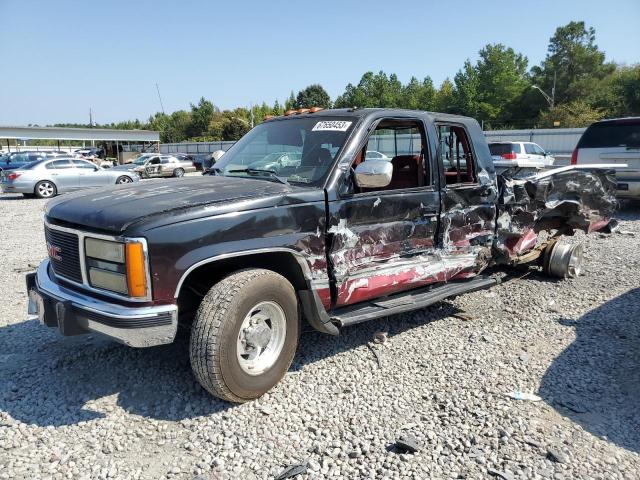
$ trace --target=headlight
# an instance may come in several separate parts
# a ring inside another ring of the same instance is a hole
[[[90,238],[85,238],[85,257],[88,279],[91,286],[134,297],[147,297],[147,279],[146,262],[143,243],[136,241],[131,241],[126,243]]]
[[[124,244],[111,241],[99,240],[101,239],[86,238],[85,243],[85,253],[87,257],[118,263],[124,263],[125,261]]]

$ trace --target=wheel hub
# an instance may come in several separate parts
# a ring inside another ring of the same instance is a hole
[[[253,307],[245,317],[240,328],[237,343],[237,358],[242,370],[251,375],[258,375],[272,367],[276,362],[283,348],[286,334],[286,320],[284,312],[277,303],[268,301],[260,303]]]

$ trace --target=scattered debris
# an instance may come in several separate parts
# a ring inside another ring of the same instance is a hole
[[[389,340],[388,336],[388,332],[384,332],[380,331],[381,332],[375,332],[373,338],[374,343],[381,344],[386,344]]]
[[[636,232],[625,230],[618,230],[615,232],[621,235],[635,236],[636,234]]]
[[[274,480],[283,480],[297,476],[306,473],[309,466],[309,462],[310,461],[306,460],[300,463],[291,465],[285,468],[279,475],[274,478]]]
[[[455,319],[456,318],[460,319],[464,321],[469,321],[474,319],[474,318],[470,313],[463,311],[459,311],[461,312],[457,312],[452,315]]]
[[[529,445],[534,447],[539,448],[543,447],[543,444],[540,442],[536,440],[529,437],[523,437],[523,442]]]
[[[410,435],[400,437],[395,443],[395,448],[401,453],[415,453],[419,451],[420,447],[418,441],[414,437]]]
[[[417,428],[419,425],[416,423],[408,423],[403,425],[399,428],[402,430],[409,430],[415,428]]]
[[[267,415],[272,415],[274,412],[273,408],[267,405],[264,405],[259,408],[259,409],[262,414],[269,416]]]
[[[488,469],[487,472],[490,475],[501,478],[505,480],[515,480],[515,478],[511,473],[503,471],[499,471],[491,469]]]
[[[382,368],[382,361],[379,353],[372,345],[370,341],[369,343],[368,341],[367,346],[371,352],[372,352],[375,357],[379,368]]]
[[[483,457],[485,454],[483,450],[477,446],[472,446],[470,449],[468,454],[469,458],[476,458]]]
[[[547,453],[547,458],[552,461],[556,463],[565,463],[567,462],[567,458],[565,454],[558,450],[553,448],[548,448]]]
[[[528,401],[537,402],[542,400],[542,398],[536,395],[531,393],[518,391],[514,391],[507,394],[507,396],[516,400],[524,400]]]
[[[519,360],[525,364],[528,364],[530,359],[530,357],[528,353],[526,352],[521,352],[519,355]]]
[[[39,265],[29,263],[26,267],[18,267],[13,269],[13,272],[18,273],[22,273],[31,272],[37,269]]]

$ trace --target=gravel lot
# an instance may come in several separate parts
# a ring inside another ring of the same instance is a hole
[[[621,214],[621,233],[578,235],[575,240],[585,241],[587,257],[586,275],[574,280],[553,281],[533,272],[488,291],[475,292],[424,310],[351,327],[337,338],[310,332],[303,334],[294,364],[282,383],[260,400],[236,407],[209,397],[190,374],[186,343],[137,351],[93,336],[65,338],[27,318],[23,275],[46,256],[42,228],[43,201],[0,194],[0,227],[3,249],[0,282],[4,301],[0,305],[0,479],[29,478],[173,478],[232,479],[273,478],[288,465],[309,460],[307,473],[296,478],[554,478],[640,479],[640,205],[624,204]],[[414,436],[421,449],[416,453],[399,453],[392,445],[402,435]],[[540,402],[514,400],[505,395],[515,390],[533,392],[543,398]],[[389,332],[386,344],[372,343],[375,332]]]

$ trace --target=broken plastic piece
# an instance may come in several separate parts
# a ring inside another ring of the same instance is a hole
[[[302,474],[306,472],[309,466],[308,460],[306,460],[298,464],[294,464],[287,467],[277,476],[276,476],[274,480],[283,480],[297,476]]]
[[[537,402],[542,400],[542,398],[536,395],[531,393],[518,391],[513,391],[515,392],[508,393],[507,396],[516,400],[521,400]]]
[[[409,435],[400,437],[396,442],[395,445],[398,451],[402,453],[414,453],[418,452],[420,448],[417,439],[412,436]]]

